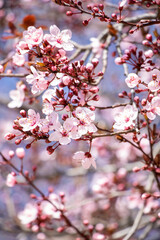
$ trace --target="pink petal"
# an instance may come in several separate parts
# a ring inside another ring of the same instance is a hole
[[[52,25],[51,27],[50,25],[50,33],[55,36],[58,36],[60,34],[60,30],[59,29],[56,25]]]
[[[51,134],[49,138],[49,141],[59,141],[62,136],[60,132],[56,131],[52,133]]]
[[[72,140],[68,137],[62,137],[59,139],[59,143],[62,145],[66,145],[70,143],[71,141]]]

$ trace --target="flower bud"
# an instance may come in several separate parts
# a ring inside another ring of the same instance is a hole
[[[13,140],[11,139],[15,138],[16,135],[11,133],[7,133],[7,135],[6,133],[4,137],[5,139],[6,140]]]
[[[66,14],[68,16],[72,16],[73,14],[73,12],[71,11],[67,11]]]
[[[147,199],[152,196],[151,195],[150,193],[143,193],[141,197],[143,200]]]
[[[18,158],[23,159],[25,155],[25,151],[24,148],[17,148],[16,150],[16,154]]]
[[[146,38],[148,41],[152,41],[152,35],[151,34],[147,34],[146,37]]]

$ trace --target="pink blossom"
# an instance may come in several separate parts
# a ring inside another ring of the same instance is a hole
[[[130,128],[134,126],[135,126],[135,125],[134,121],[136,120],[138,113],[138,109],[135,107],[131,105],[127,105],[123,110],[123,111],[116,114],[115,117],[115,124],[113,126],[114,129],[123,130],[128,129],[126,128]]]
[[[77,162],[80,161],[83,167],[83,168],[87,169],[91,167],[91,165],[95,168],[96,168],[96,164],[95,159],[89,152],[86,152],[86,153],[82,151],[79,151],[75,153],[74,152],[73,159],[77,161]]]
[[[139,82],[139,78],[137,74],[133,73],[129,73],[131,74],[128,74],[128,76],[125,80],[125,81],[129,88],[133,88],[137,86]]]
[[[55,131],[56,132],[51,133],[50,137],[49,138],[50,141],[60,141],[58,142],[62,145],[66,145],[70,143],[71,142],[71,138],[79,138],[80,136],[79,134],[78,136],[76,129],[77,131],[76,125],[77,127],[78,121],[76,118],[70,118],[72,119],[68,119],[64,122],[63,126],[59,127],[60,128]]]
[[[55,129],[60,127],[59,122],[59,116],[56,112],[52,112],[51,114],[47,116],[48,121],[49,119],[50,130],[51,130]],[[56,125],[56,127],[53,126]],[[58,124],[58,127],[57,126]]]
[[[28,44],[24,41],[20,41],[16,47],[18,52],[18,53],[23,54],[27,53],[29,50]]]
[[[50,34],[45,34],[44,39],[48,41],[51,45],[56,47],[58,48],[62,48],[67,51],[72,51],[74,47],[70,40],[72,36],[72,34],[70,30],[63,30],[61,33],[60,30],[56,25],[52,25],[51,27],[50,25]]]
[[[54,98],[56,95],[56,89],[58,88],[53,88],[55,89],[49,89],[45,91],[42,97],[43,101],[48,100],[50,102],[52,98]]]
[[[24,91],[25,85],[21,83],[23,82],[18,82],[16,85],[17,90],[11,90],[9,94],[9,95],[12,100],[8,105],[9,108],[16,108],[16,107],[18,108],[22,106],[25,96],[25,93]]]
[[[151,58],[153,55],[153,51],[151,49],[146,51],[145,50],[144,54],[146,58]]]
[[[28,111],[28,117],[19,119],[19,124],[23,127],[23,131],[28,131],[33,130],[37,125],[38,127],[38,125],[40,121],[40,116],[38,112],[36,115],[36,112],[34,110],[30,109]]]
[[[59,116],[56,112],[52,112],[51,114],[46,117],[46,118],[48,122],[48,127],[49,131],[56,129],[58,129],[62,126],[61,125],[59,121]]]
[[[7,175],[6,184],[8,187],[12,187],[17,183],[15,175],[12,173],[10,173]]]
[[[77,127],[79,123],[79,120],[77,118],[71,117],[72,118],[67,118],[64,123],[64,128],[68,130],[69,132],[69,134],[70,138],[75,139],[77,139],[81,137],[81,135],[78,131],[78,128]]]
[[[34,219],[35,221],[38,215],[38,211],[37,207],[30,203],[29,203],[24,207],[26,208],[22,211],[18,213],[18,217],[20,220],[22,224],[26,225],[34,221]]]
[[[55,77],[54,77],[52,82],[50,84],[51,86],[55,86],[59,84],[60,83],[62,78],[64,74],[62,73],[57,73]]]
[[[158,96],[154,97],[151,102],[152,103],[148,102],[147,101],[147,105],[143,108],[147,110],[147,116],[150,120],[154,120],[156,118],[156,114],[160,116],[160,97]]]
[[[62,145],[66,145],[70,143],[71,141],[71,140],[69,136],[69,132],[67,131],[63,128],[60,129],[52,133],[51,134],[49,138],[49,141],[60,141],[58,142]]]
[[[25,30],[23,33],[23,37],[25,41],[28,45],[30,49],[34,46],[37,46],[42,42],[43,38],[43,32],[42,28],[38,28],[37,30],[34,26],[29,26],[26,32]]]
[[[149,81],[148,88],[148,89],[152,91],[153,92],[155,92],[159,90],[160,88],[160,80],[154,80],[150,82]]]
[[[23,55],[19,55],[17,52],[13,57],[13,63],[18,66],[23,66],[25,62],[25,59]]]
[[[8,174],[6,182],[6,184],[8,187],[12,187],[19,183],[20,184],[26,183],[26,179],[21,175],[16,175],[15,173],[11,173],[9,174]]]
[[[46,115],[48,115],[52,113],[53,111],[53,106],[51,102],[45,101],[43,105],[43,107],[42,112]]]
[[[81,135],[83,135],[87,133],[88,132],[92,133],[97,131],[97,130],[96,126],[91,122],[94,121],[95,117],[95,115],[94,111],[89,110],[91,109],[79,107],[77,108],[76,109],[75,114],[78,119],[79,119],[79,123],[78,130]]]
[[[32,73],[34,74],[31,74],[26,77],[26,81],[30,84],[32,84],[32,88],[31,90],[33,94],[35,94],[39,92],[43,91],[48,87],[49,83],[47,80],[46,78],[45,80],[45,73],[43,72],[39,72],[39,74],[33,66],[30,67]]]
[[[51,99],[54,99],[56,96],[56,92],[57,88],[53,88],[55,89],[50,89],[46,90],[42,97],[43,101],[43,107],[42,112],[47,115],[51,114],[53,111],[53,107]]]
[[[49,199],[53,204],[53,206],[50,202],[46,201],[43,201],[41,204],[42,213],[45,215],[47,215],[49,217],[56,219],[60,219],[61,215],[61,212],[57,210],[59,209],[60,210],[62,210],[64,208],[62,204],[60,202],[57,195],[53,193],[49,195]]]

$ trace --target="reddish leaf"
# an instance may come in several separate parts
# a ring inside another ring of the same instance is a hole
[[[29,26],[35,26],[36,21],[36,17],[33,15],[28,15],[24,17],[22,24],[19,25],[26,30]]]
[[[113,26],[112,24],[108,24],[108,26],[107,26],[111,35],[116,36],[117,35],[117,31]]]
[[[9,21],[8,24],[9,29],[10,29],[12,34],[16,34],[17,29],[15,25],[14,26],[13,22]]]

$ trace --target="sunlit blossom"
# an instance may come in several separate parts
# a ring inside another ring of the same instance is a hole
[[[69,51],[73,50],[74,47],[70,40],[72,36],[72,34],[70,30],[63,30],[61,33],[60,30],[56,25],[52,25],[51,27],[50,25],[50,34],[45,34],[44,39],[48,41],[51,45],[56,47],[58,48],[62,48],[67,51]]]
[[[123,110],[123,111],[116,114],[115,117],[115,124],[113,126],[114,129],[123,130],[134,127],[135,125],[135,121],[137,117],[138,113],[138,109],[135,107],[131,105],[127,105]]]

